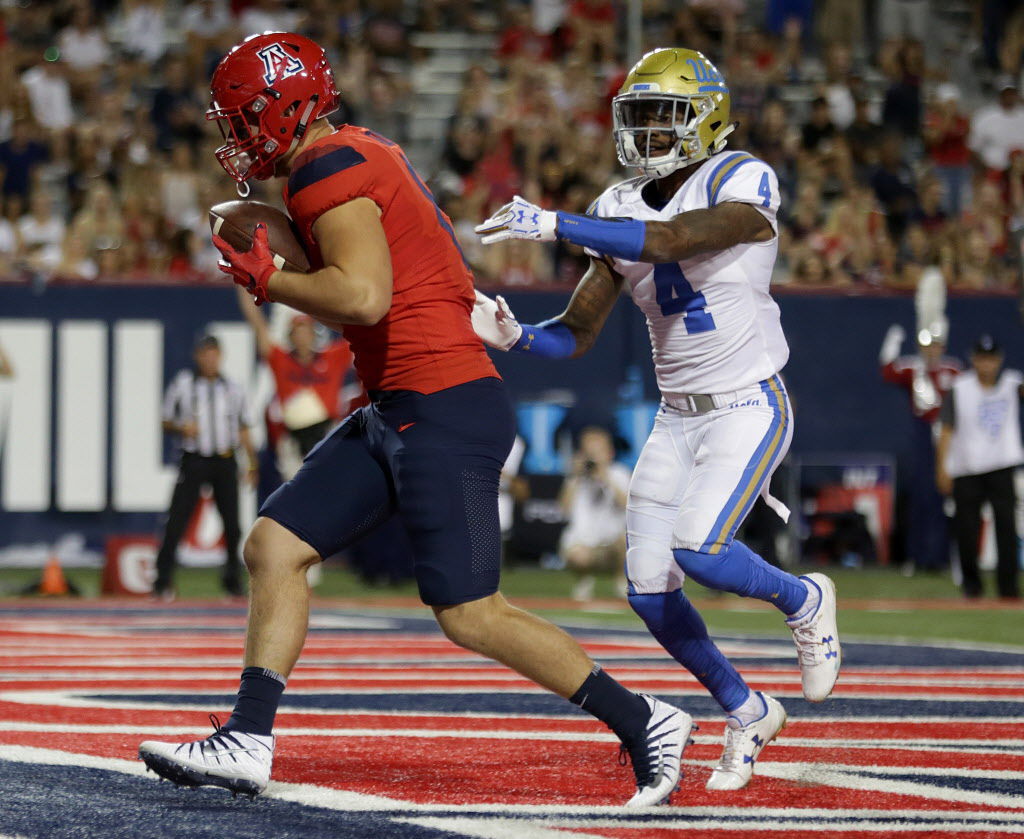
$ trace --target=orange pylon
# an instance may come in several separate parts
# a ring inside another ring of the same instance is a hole
[[[43,595],[54,596],[69,594],[69,587],[57,556],[52,555],[44,567],[42,577],[38,589],[39,594]]]

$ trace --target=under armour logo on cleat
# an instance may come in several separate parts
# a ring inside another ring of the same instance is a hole
[[[758,735],[754,735],[752,738],[753,743],[758,746],[763,746],[764,742],[762,738]]]

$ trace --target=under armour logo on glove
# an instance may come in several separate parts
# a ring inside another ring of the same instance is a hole
[[[474,228],[476,233],[482,236],[482,244],[491,244],[512,239],[516,239],[551,242],[557,238],[556,231],[557,217],[555,212],[545,210],[517,195],[509,202],[489,218]]]

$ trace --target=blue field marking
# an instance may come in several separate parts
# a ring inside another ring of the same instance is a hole
[[[241,638],[244,631],[241,626],[210,626],[203,623],[202,618],[245,617],[245,606],[214,606],[198,608],[157,607],[57,606],[39,607],[35,602],[0,603],[0,619],[15,618],[66,620],[78,617],[106,619],[109,623],[78,627],[83,634],[103,628],[130,629],[131,635],[166,634],[221,634]],[[843,667],[922,667],[957,668],[1024,667],[1024,651],[993,649],[984,644],[955,647],[939,642],[856,642],[843,639]],[[409,610],[329,608],[311,609],[311,634],[326,635],[342,633],[346,635],[417,634],[441,636],[440,628],[424,607],[423,614],[410,614]],[[650,649],[630,651],[626,659],[620,651],[606,659],[612,671],[619,663],[651,664],[672,662],[669,656],[654,645],[647,630],[641,624],[621,626],[594,625],[584,620],[562,624],[573,636],[586,642],[621,639],[628,643],[635,640],[651,641]],[[716,642],[778,646],[768,654],[762,649],[746,655],[741,649],[728,655],[736,665],[775,662],[796,663],[796,655],[788,632],[780,618],[778,634],[736,636],[711,632]],[[336,619],[379,620],[379,626],[316,626],[317,616]],[[173,626],[153,625],[160,616],[181,620],[185,618],[195,619],[193,624]],[[322,664],[320,659],[300,660],[300,664]],[[147,622],[141,626],[131,621],[140,617]],[[447,658],[438,663],[446,665],[455,663]],[[466,653],[483,666],[488,663]],[[414,659],[413,663],[423,665],[422,659]],[[394,664],[397,660],[387,659],[386,664]]]
[[[1011,779],[992,777],[985,777],[974,775],[966,776],[957,773],[956,769],[950,769],[948,775],[921,774],[915,773],[912,769],[900,774],[873,772],[869,769],[852,771],[847,767],[843,767],[846,774],[865,777],[890,782],[908,782],[936,787],[1012,796],[1019,796],[1023,793],[1020,779]]]
[[[0,808],[0,833],[33,839],[147,839],[181,837],[200,839],[301,837],[305,839],[361,839],[400,836],[404,839],[452,839],[449,832],[393,822],[393,813],[348,811],[324,809],[262,797],[252,801],[244,797],[234,799],[223,790],[208,788],[188,790],[155,780],[155,776],[139,777],[103,769],[10,762],[0,759],[0,788],[3,792]]]
[[[491,715],[520,714],[543,716],[588,715],[554,695],[545,693],[483,692],[463,691],[456,693],[410,693],[381,689],[373,693],[348,693],[340,686],[337,693],[286,693],[281,706],[281,713],[309,710],[349,712],[453,713],[473,713]],[[1018,718],[1024,715],[1024,701],[949,701],[927,697],[890,699],[833,696],[824,703],[809,703],[801,697],[776,694],[794,719],[813,718],[852,719],[866,717],[903,717],[909,719],[924,717],[976,718],[997,717]],[[226,694],[147,694],[90,693],[77,695],[95,703],[116,702],[120,705],[159,703],[206,711],[232,706],[234,697]],[[656,696],[682,707],[697,717],[721,718],[721,709],[710,696],[703,695],[700,685],[694,685],[690,693],[656,690]]]
[[[444,839],[475,834],[457,833],[409,823],[409,819],[454,817],[483,826],[497,818],[504,823],[566,828],[566,839],[593,823],[608,827],[636,828],[641,825],[678,829],[680,837],[698,835],[679,824],[709,818],[703,807],[691,811],[685,805],[633,814],[614,807],[588,808],[549,806],[545,812],[526,813],[473,807],[418,806],[360,810],[343,810],[293,803],[269,797],[233,799],[222,790],[209,788],[186,790],[145,777],[104,769],[9,762],[0,758],[0,789],[4,790],[0,831],[26,839],[226,839]],[[901,829],[937,827],[936,835],[942,835],[942,827],[956,821],[956,813],[907,814],[897,811],[867,811],[861,814],[833,813],[827,823],[834,829],[870,830],[878,827],[891,829],[897,819]],[[766,815],[725,808],[713,817],[715,827],[738,830],[748,826],[762,827]],[[1003,835],[1012,815],[995,813],[963,825],[978,831],[993,827]],[[776,812],[779,819],[800,821],[816,832],[822,827],[821,816],[790,810]]]

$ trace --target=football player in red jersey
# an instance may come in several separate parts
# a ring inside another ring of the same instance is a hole
[[[628,806],[663,804],[675,788],[693,718],[669,704],[627,690],[595,664],[569,634],[507,603],[498,591],[500,540],[497,502],[500,471],[514,438],[514,415],[505,389],[471,324],[475,288],[448,221],[397,145],[365,128],[344,125],[336,129],[324,118],[337,107],[338,96],[324,50],[307,38],[289,33],[267,33],[244,40],[219,63],[212,80],[213,107],[207,114],[225,133],[216,157],[236,182],[274,177],[285,179],[284,200],[312,262],[309,274],[277,270],[263,229],[258,226],[251,250],[241,254],[215,236],[224,257],[222,267],[259,302],[280,301],[344,332],[372,404],[355,412],[310,453],[297,475],[266,500],[243,551],[251,576],[250,612],[241,685],[232,717],[209,738],[191,744],[143,742],[139,756],[160,775],[187,786],[211,784],[254,795],[268,783],[274,745],[272,724],[284,686],[302,648],[308,625],[306,570],[397,513],[411,538],[419,593],[451,641],[501,662],[601,719],[618,735],[632,760],[637,788]]]

